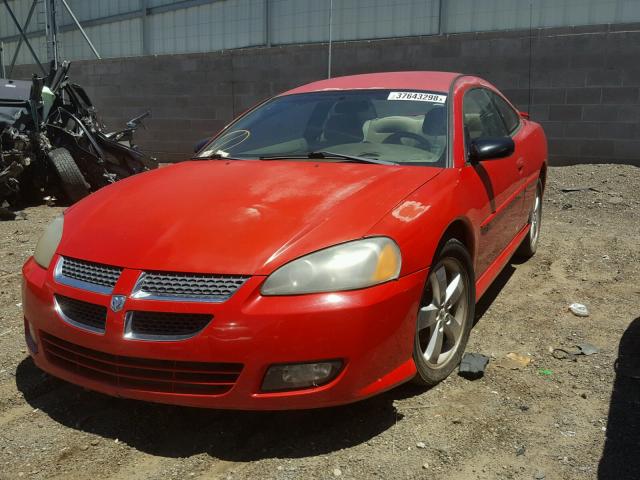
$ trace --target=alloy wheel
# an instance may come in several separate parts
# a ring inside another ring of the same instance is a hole
[[[439,262],[434,270],[430,273],[427,286],[429,303],[419,310],[417,326],[417,332],[421,351],[424,360],[429,367],[436,369],[444,367],[454,357],[463,336],[469,303],[468,297],[469,280],[465,270],[459,260],[448,256]]]
[[[532,249],[535,250],[536,245],[538,241],[540,229],[541,219],[541,195],[540,188],[539,185],[536,189],[536,194],[530,220],[530,240]]]

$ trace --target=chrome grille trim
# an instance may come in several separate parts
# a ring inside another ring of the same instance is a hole
[[[204,302],[219,303],[227,300],[251,277],[242,275],[202,274],[159,272],[142,272],[135,285],[131,297],[131,298],[169,301],[190,302]]]
[[[81,289],[104,294],[111,294],[122,272],[122,268],[105,265],[61,256],[56,264],[54,271],[54,279],[57,283]]]
[[[54,309],[60,318],[65,322],[78,328],[98,334],[104,334],[106,326],[107,308],[100,305],[97,305],[82,301],[65,297],[59,297],[58,295],[54,295]],[[90,324],[86,322],[78,321],[72,318],[65,313],[65,309],[61,303],[62,301],[80,304],[85,304],[87,308],[92,308],[96,310],[95,314],[104,315],[104,325],[102,328]]]

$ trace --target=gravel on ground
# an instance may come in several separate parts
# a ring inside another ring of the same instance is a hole
[[[87,391],[44,374],[29,360],[24,342],[20,290],[22,264],[32,253],[40,231],[62,208],[42,206],[25,209],[26,219],[0,222],[0,479],[254,479],[595,479],[640,479],[640,379],[640,363],[624,363],[640,353],[640,309],[640,168],[617,165],[583,165],[550,169],[544,204],[542,234],[538,252],[528,263],[510,263],[478,306],[478,317],[467,350],[491,357],[484,377],[471,382],[456,374],[428,391],[406,385],[369,400],[339,408],[274,413],[201,410],[118,399]],[[596,346],[599,353],[558,360],[551,353],[555,347],[570,351],[583,342]],[[568,309],[573,302],[586,305],[590,316],[580,318]]]

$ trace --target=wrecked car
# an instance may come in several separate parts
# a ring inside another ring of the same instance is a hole
[[[0,207],[5,200],[12,206],[24,203],[40,202],[46,196],[52,195],[72,203],[77,201],[99,188],[131,175],[157,167],[157,162],[143,154],[133,142],[133,134],[149,112],[130,120],[123,130],[107,133],[99,122],[95,108],[83,88],[68,79],[69,62],[62,62],[58,68],[52,66],[48,75],[42,79],[36,76],[30,81],[0,79]]]

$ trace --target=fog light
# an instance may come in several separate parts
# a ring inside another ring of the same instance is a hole
[[[25,336],[25,340],[28,347],[31,352],[35,354],[38,353],[37,339],[37,335],[35,327],[28,321],[25,316],[24,320]]]
[[[270,366],[264,378],[262,386],[262,391],[274,391],[299,389],[320,386],[329,382],[335,378],[342,368],[342,361],[338,360],[333,360],[324,362],[310,363],[286,364],[274,365]]]

